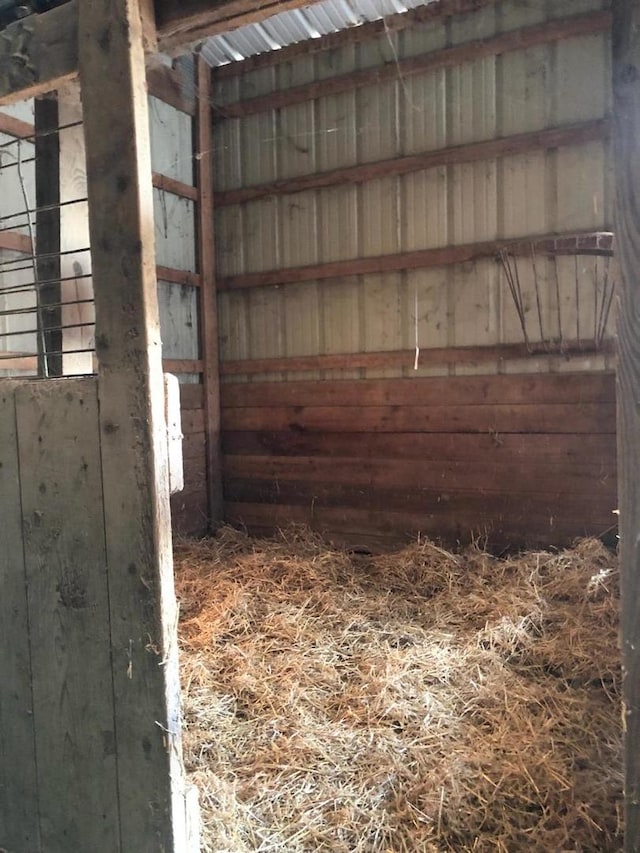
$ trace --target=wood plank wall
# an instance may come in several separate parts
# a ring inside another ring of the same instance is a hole
[[[173,532],[179,536],[201,536],[209,527],[206,468],[205,461],[205,419],[203,403],[203,385],[183,384],[180,389],[181,397],[183,444],[184,490],[172,496],[171,501]]]
[[[615,526],[616,490],[615,382],[613,374],[579,374],[449,377],[443,378],[235,384],[223,385],[224,487],[227,519],[260,535],[292,521],[304,523],[347,544],[376,548],[420,534],[465,542],[484,535],[494,547],[559,545],[579,535],[603,535]]]

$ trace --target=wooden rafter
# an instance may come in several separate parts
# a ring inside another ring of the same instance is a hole
[[[263,0],[259,3],[251,0],[184,0],[156,0],[155,8],[159,43],[164,50],[180,48],[218,33],[226,32],[248,24],[260,22],[270,16],[286,11],[312,5],[319,0]]]

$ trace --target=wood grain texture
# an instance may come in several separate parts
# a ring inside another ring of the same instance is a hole
[[[248,24],[259,22],[272,15],[313,4],[319,0],[265,0],[257,4],[251,0],[225,0],[213,3],[207,0],[155,0],[159,45],[164,50],[185,49],[188,45],[206,38],[217,33],[223,33]]]
[[[549,234],[532,238],[519,238],[511,240],[495,240],[439,247],[391,254],[255,272],[222,277],[218,281],[218,290],[226,290],[270,286],[349,277],[354,276],[459,264],[481,259],[497,257],[500,252],[505,251],[512,255],[530,256],[532,249],[537,254],[557,254],[585,252],[600,252],[604,255],[611,255],[612,235],[608,233],[582,232],[577,234]]]
[[[331,535],[367,537],[389,543],[419,532],[448,539],[467,539],[474,533],[485,532],[495,545],[563,544],[576,535],[612,533],[616,520],[615,387],[613,374],[529,374],[381,380],[325,380],[312,382],[244,383],[223,385],[223,469],[227,518],[261,533],[294,519]]]
[[[327,171],[216,193],[215,198],[216,207],[240,204],[277,195],[294,194],[308,190],[348,184],[358,184],[384,177],[403,175],[426,169],[499,158],[536,151],[583,144],[608,138],[609,120],[602,119],[563,128],[556,128],[514,135],[509,137],[444,148],[415,155],[394,158],[369,164],[345,167]]]
[[[224,408],[242,407],[305,406],[336,406],[359,407],[395,405],[413,406],[418,399],[421,405],[488,405],[552,403],[615,403],[615,375],[611,373],[592,375],[584,373],[549,374],[443,377],[423,378],[327,381],[313,381],[224,384],[222,391],[222,404]]]
[[[41,14],[31,15],[12,24],[2,31],[0,39],[0,103],[8,104],[56,89],[77,75],[78,67],[78,0],[71,0],[63,5]]]
[[[215,269],[213,186],[213,151],[210,68],[202,57],[198,60],[197,158],[198,212],[198,264],[202,282],[199,292],[200,325],[203,372],[206,449],[206,466],[208,485],[210,525],[214,528],[223,521],[223,511],[220,437],[221,422],[220,409],[220,377],[219,362],[217,288]]]
[[[356,71],[257,97],[226,104],[218,109],[221,118],[236,118],[285,107],[370,86],[378,85],[384,81],[456,66],[483,58],[531,48],[539,45],[606,31],[611,26],[611,16],[608,10],[559,19],[442,49],[406,59],[390,61],[375,68]]]
[[[0,555],[0,685],[0,846],[8,850],[41,851],[38,805],[29,618],[27,602],[26,572],[24,558],[15,398],[15,391],[19,383],[3,379],[0,383],[0,499],[2,510],[2,545]]]
[[[313,356],[293,356],[278,358],[229,360],[221,362],[220,370],[222,376],[232,376],[276,373],[282,371],[289,373],[363,369],[413,368],[415,361],[415,349],[360,353],[356,352]],[[561,348],[548,345],[503,344],[460,347],[429,347],[420,350],[419,365],[477,365],[505,361],[526,361],[535,355],[559,355],[569,359],[572,355],[595,354],[596,350],[593,345],[575,341],[565,341]],[[600,351],[612,355],[615,351],[615,343],[611,340],[604,340]]]
[[[519,434],[427,433],[400,432],[394,433],[304,433],[266,430],[262,431],[229,431],[223,433],[223,450],[225,455],[354,458],[360,455],[374,459],[413,459],[451,461],[471,461],[491,457],[505,464],[519,464],[524,461],[533,467],[540,461],[548,460],[560,465],[567,461],[576,461],[582,458],[598,459],[610,467],[615,464],[616,456],[615,442],[610,434]]]
[[[152,179],[153,181],[153,186],[183,198],[187,198],[195,201],[198,197],[198,191],[196,187],[186,184],[182,182],[161,174],[153,173]]]
[[[106,546],[110,585],[112,669],[115,698],[117,767],[123,853],[170,853],[186,849],[184,785],[181,761],[179,680],[177,667],[176,608],[173,585],[166,433],[164,425],[164,395],[155,265],[152,184],[144,58],[139,10],[135,0],[84,0],[80,7],[80,77],[82,86],[87,159],[89,209],[96,311],[96,347],[99,363],[100,422],[106,519]]]
[[[97,387],[94,379],[66,380],[63,388],[57,381],[26,383],[16,390],[16,418],[19,441],[20,473],[33,686],[33,696],[42,850],[120,850],[120,829],[115,746],[116,736],[111,665],[109,593],[107,583],[101,461],[99,444]]]
[[[617,252],[621,273],[618,295],[617,328],[619,353],[618,368],[618,422],[621,579],[622,583],[622,655],[624,672],[625,772],[625,852],[632,853],[640,850],[640,669],[640,454],[640,410],[638,406],[640,395],[640,281],[638,274],[640,254],[640,7],[634,0],[613,0],[613,15],[614,158],[616,186],[616,204],[615,223],[617,239]]]
[[[27,122],[14,117],[0,111],[0,132],[17,138],[26,139],[34,136],[34,126]]]
[[[504,433],[608,433],[615,436],[615,412],[611,405],[587,403],[575,405],[555,404],[448,406],[372,406],[362,409],[337,406],[241,408],[224,409],[222,417],[223,430],[280,430],[287,429],[298,432],[393,432],[480,433],[485,432]]]

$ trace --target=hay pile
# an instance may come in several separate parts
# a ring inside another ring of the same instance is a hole
[[[620,849],[621,749],[616,559],[596,541],[585,541],[568,551],[497,559],[474,548],[456,556],[424,541],[393,554],[371,557],[332,550],[310,532],[290,530],[278,540],[253,540],[226,528],[216,540],[178,546],[176,560],[185,701],[185,757],[192,779],[200,786],[205,834],[203,849],[217,853],[315,851],[389,853],[444,851],[615,851]]]

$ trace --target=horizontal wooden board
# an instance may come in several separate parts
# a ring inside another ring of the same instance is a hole
[[[422,249],[376,256],[356,258],[244,273],[218,278],[218,290],[227,290],[302,283],[361,275],[462,264],[486,258],[495,258],[502,252],[530,257],[531,253],[544,254],[577,253],[580,248],[588,253],[611,254],[611,235],[606,231],[607,245],[601,247],[603,234],[589,231],[575,234],[546,234],[533,239],[520,237],[512,240],[494,240]]]
[[[494,458],[460,461],[397,459],[342,458],[338,466],[331,457],[307,457],[227,456],[222,464],[225,479],[258,479],[275,481],[301,481],[307,483],[326,483],[364,486],[370,489],[404,489],[446,492],[473,490],[483,494],[513,492],[557,493],[615,495],[616,471],[610,460],[587,459],[565,460],[561,465],[539,461],[534,464],[524,459],[520,464],[500,463]]]
[[[452,146],[403,157],[398,157],[367,164],[351,166],[274,181],[268,183],[218,192],[215,196],[215,208],[236,204],[241,204],[276,195],[289,195],[305,191],[347,184],[359,184],[385,177],[405,175],[426,169],[489,160],[537,151],[582,144],[607,139],[611,125],[606,118],[570,126],[553,128],[456,146]],[[170,191],[180,192],[155,181],[163,176],[154,176],[154,184]]]
[[[315,510],[323,507],[384,510],[391,512],[419,512],[447,520],[462,517],[477,519],[477,524],[507,518],[549,523],[553,520],[579,520],[599,524],[604,520],[614,525],[615,496],[610,491],[599,494],[575,494],[565,491],[543,493],[518,491],[516,482],[510,490],[488,494],[477,490],[455,491],[442,491],[423,489],[370,489],[365,486],[251,479],[247,480],[229,479],[225,484],[225,497],[228,502],[237,503],[302,506]]]
[[[360,407],[394,405],[445,405],[564,403],[615,403],[615,373],[597,374],[578,373],[574,374],[547,374],[414,378],[382,380],[292,381],[288,382],[224,384],[221,389],[221,403],[224,408],[278,406],[356,406]]]
[[[576,404],[467,405],[437,406],[372,406],[363,408],[338,406],[241,408],[222,409],[222,430],[281,430],[324,432],[366,432],[507,433],[615,433],[615,406],[606,403],[602,404]]]
[[[499,435],[464,433],[302,433],[289,431],[263,432],[238,431],[222,433],[223,452],[227,455],[328,457],[333,458],[412,459],[454,461],[461,461],[491,458],[503,464],[521,464],[525,461],[532,465],[545,460],[561,465],[566,461],[576,461],[584,458],[602,460],[615,467],[616,437],[610,434],[505,434]]]
[[[332,539],[355,546],[371,544],[398,543],[419,535],[447,541],[457,540],[466,542],[479,537],[487,537],[491,545],[501,545],[505,547],[552,545],[564,544],[579,536],[602,535],[610,526],[607,519],[603,519],[602,525],[586,523],[579,520],[548,519],[542,527],[534,528],[521,516],[494,520],[489,524],[478,524],[475,517],[464,519],[432,517],[425,513],[397,513],[386,511],[323,508],[315,510],[293,505],[271,506],[263,504],[233,503],[229,501],[225,507],[225,516],[230,523],[248,528],[250,532],[270,532],[293,523],[307,524]]]
[[[311,356],[292,356],[276,358],[231,360],[221,362],[220,371],[223,376],[244,376],[282,372],[291,373],[363,369],[369,370],[414,368],[416,355],[414,350],[394,350],[360,353],[341,353]],[[565,341],[562,346],[546,345],[505,344],[461,347],[432,347],[420,349],[419,367],[451,365],[476,366],[509,360],[525,363],[534,356],[559,356],[568,359],[574,356],[602,354],[615,354],[615,340],[605,339],[598,349],[593,343],[570,341]]]

